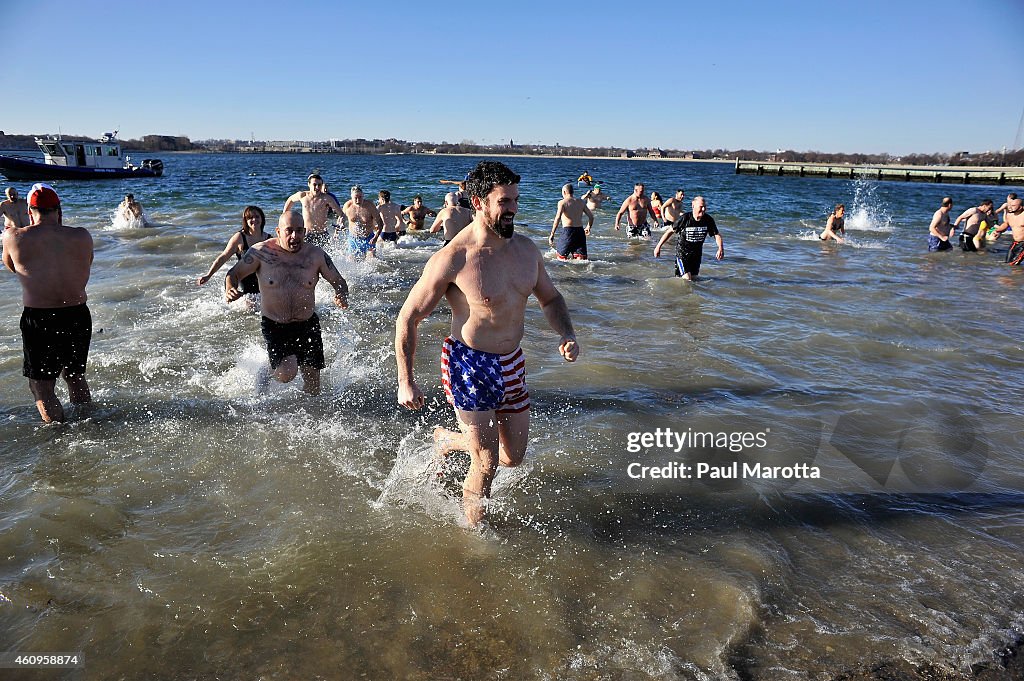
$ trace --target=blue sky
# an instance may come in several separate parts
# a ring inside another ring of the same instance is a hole
[[[9,133],[99,134],[119,126],[122,139],[151,134],[187,135],[191,138],[272,139],[384,138],[493,144],[511,139],[530,143],[687,149],[738,148],[903,153],[1001,150],[1014,145],[1024,106],[1024,0],[767,1],[562,3],[548,2],[349,2],[97,2],[39,0],[6,6],[0,128]]]

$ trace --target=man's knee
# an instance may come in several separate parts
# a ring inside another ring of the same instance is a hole
[[[284,358],[280,364],[273,370],[273,375],[275,379],[282,383],[287,383],[293,380],[296,376],[298,372],[298,365],[296,356],[291,355]]]

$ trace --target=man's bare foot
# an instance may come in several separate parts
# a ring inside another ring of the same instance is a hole
[[[434,458],[442,462],[454,451],[459,451],[458,441],[462,435],[439,426],[433,429],[434,453]]]

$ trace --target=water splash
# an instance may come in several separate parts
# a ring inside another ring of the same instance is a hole
[[[877,183],[864,180],[856,180],[854,184],[854,197],[848,209],[845,224],[847,231],[854,230],[859,230],[889,232],[893,232],[892,218],[886,205],[877,196],[877,191],[879,187]]]

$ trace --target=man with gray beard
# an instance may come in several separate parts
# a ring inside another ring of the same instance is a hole
[[[513,221],[518,205],[520,177],[498,161],[481,161],[468,177],[470,196],[476,214],[473,220],[448,246],[434,253],[401,309],[396,326],[396,358],[398,366],[398,402],[409,409],[420,409],[426,400],[413,375],[419,324],[430,315],[442,298],[446,298],[452,311],[451,331],[442,348],[442,381],[447,399],[455,408],[460,433],[437,427],[434,432],[435,453],[442,458],[456,450],[468,451],[472,461],[463,485],[463,511],[470,526],[477,526],[485,516],[484,505],[499,465],[513,467],[522,463],[528,441],[530,400],[526,382],[525,358],[519,345],[524,334],[525,309],[530,294],[536,297],[551,328],[560,336],[559,352],[567,362],[574,362],[580,353],[565,300],[549,279],[540,251],[530,238],[515,234]]]

